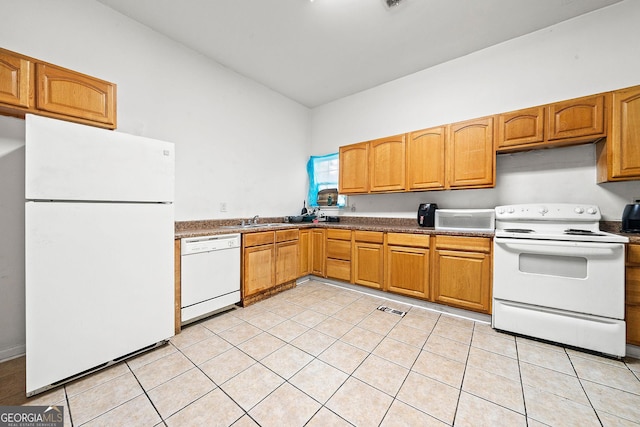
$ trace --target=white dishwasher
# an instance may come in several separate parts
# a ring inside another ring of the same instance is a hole
[[[182,325],[222,310],[240,302],[240,277],[241,263],[240,234],[225,234],[181,239],[181,315]]]

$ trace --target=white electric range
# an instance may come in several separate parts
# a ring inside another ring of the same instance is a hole
[[[601,216],[599,208],[595,205],[547,203],[499,206],[495,208],[496,215],[494,244],[493,307],[492,326],[497,329],[620,357],[625,355],[626,326],[624,319],[625,285],[625,249],[626,237],[601,231],[599,227]]]

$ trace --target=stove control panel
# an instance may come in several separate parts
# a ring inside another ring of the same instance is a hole
[[[598,206],[594,205],[551,203],[546,204],[522,204],[498,206],[495,208],[496,216],[496,220],[519,220],[524,221],[528,220],[557,221],[600,221],[601,215]]]

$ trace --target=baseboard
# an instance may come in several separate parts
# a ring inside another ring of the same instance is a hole
[[[2,362],[21,356],[25,355],[26,351],[26,345],[22,344],[11,348],[5,349],[0,350],[0,362]]]

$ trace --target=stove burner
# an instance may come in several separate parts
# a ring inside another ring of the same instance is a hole
[[[578,229],[566,229],[565,231],[564,229],[564,234],[575,235],[596,236],[602,236],[605,234],[598,233],[590,230]]]
[[[535,231],[531,229],[507,228],[502,230],[505,232],[520,233],[532,233]]]

